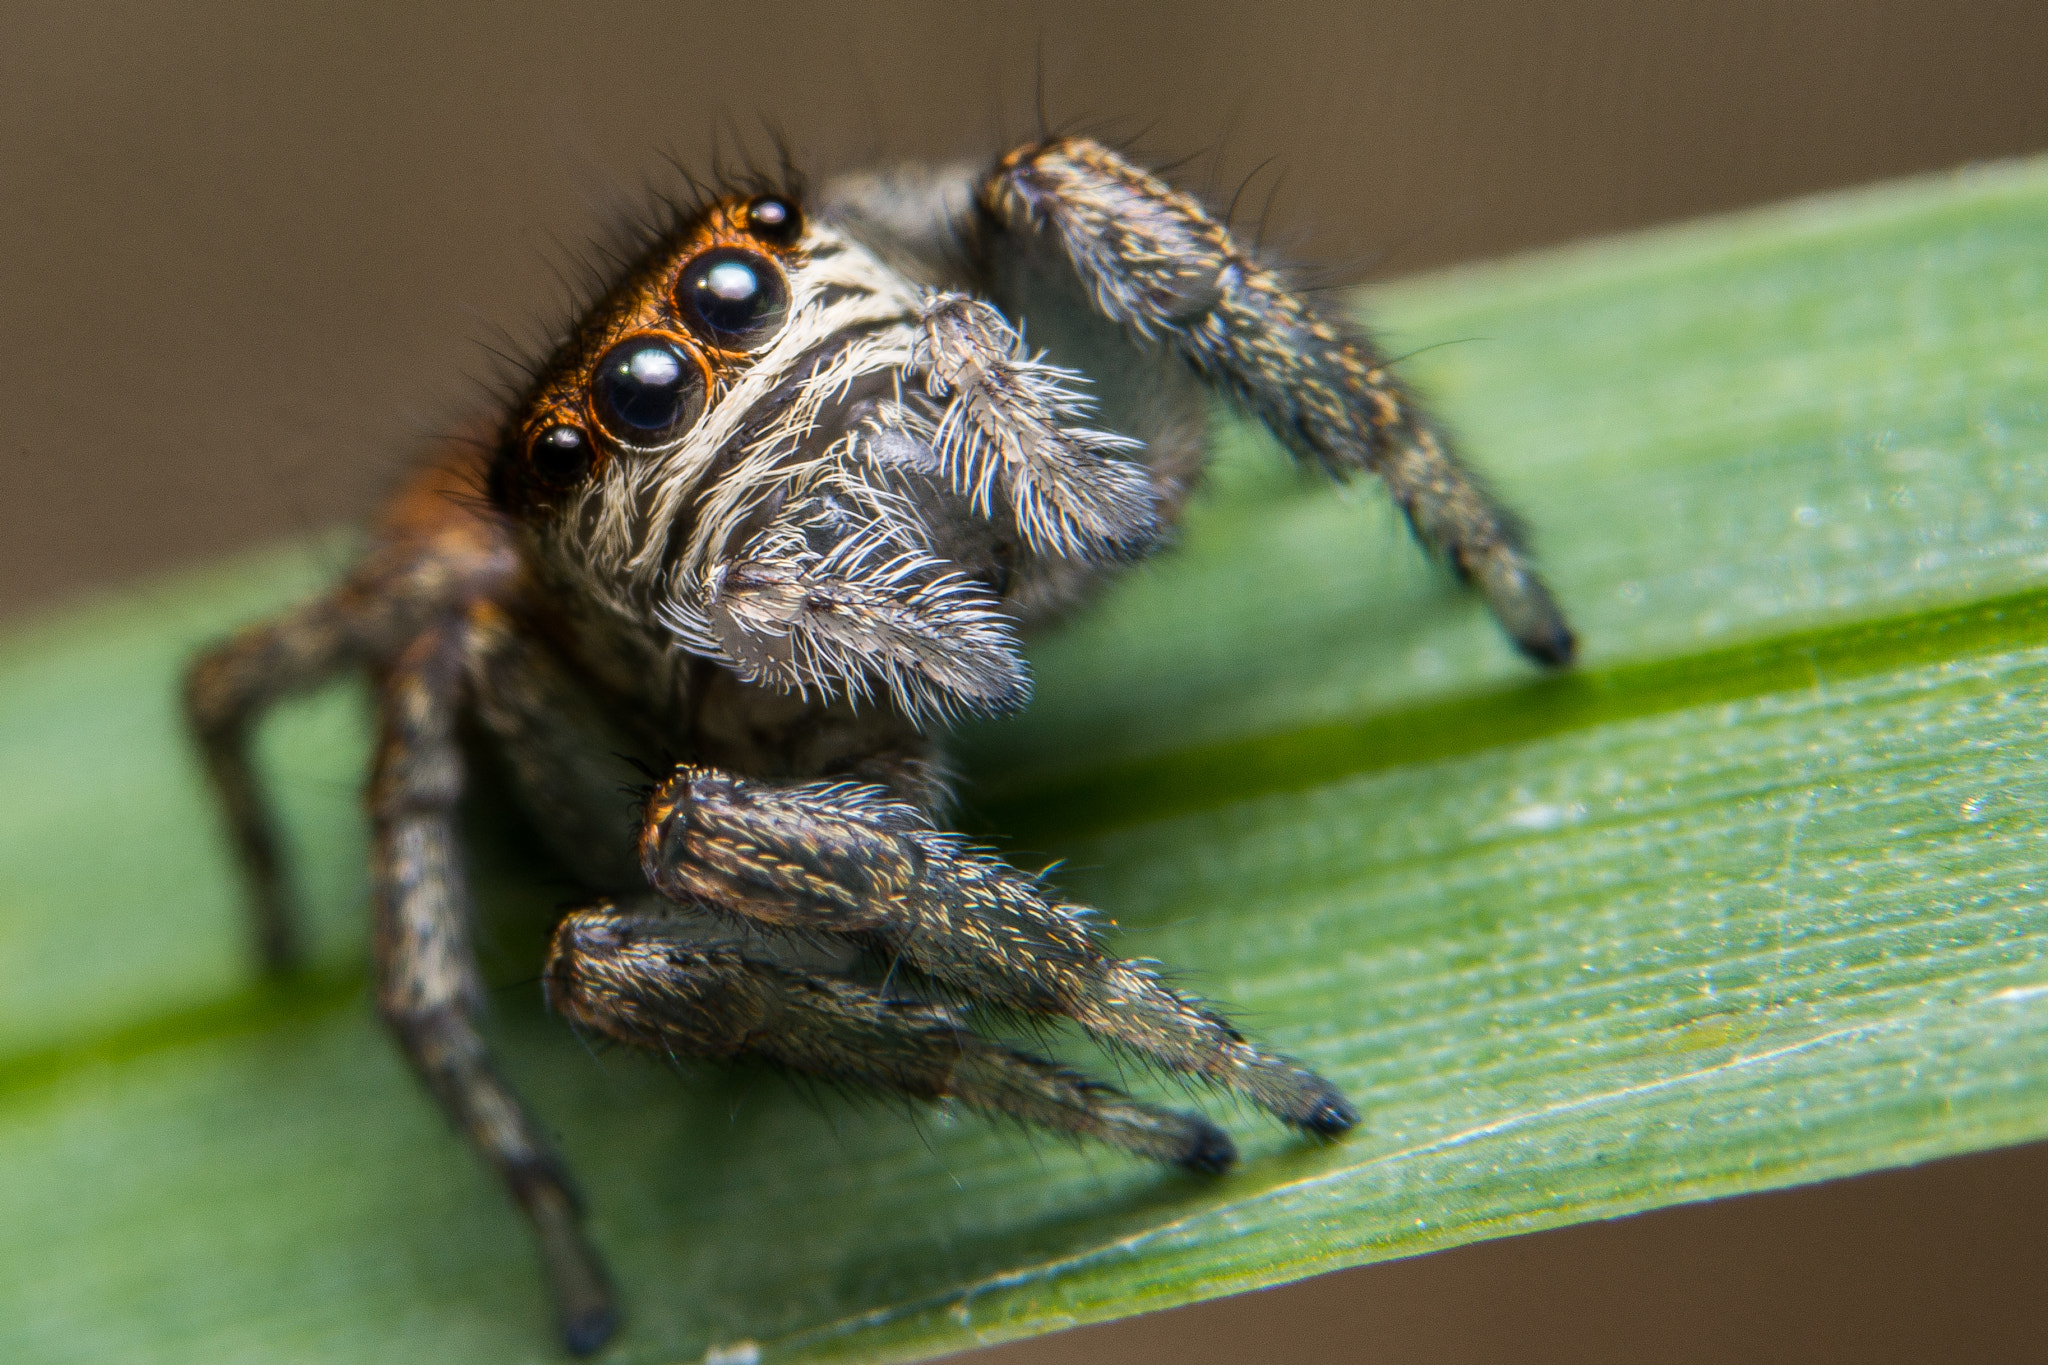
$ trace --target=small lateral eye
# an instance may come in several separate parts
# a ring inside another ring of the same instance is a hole
[[[707,250],[688,264],[678,281],[675,301],[679,310],[712,344],[731,349],[749,349],[760,345],[780,329],[788,308],[788,289],[779,270],[768,260],[752,252],[730,247]]]
[[[748,203],[745,212],[745,225],[748,232],[757,239],[775,246],[792,246],[803,234],[803,221],[801,212],[795,203],[778,195],[759,196]]]
[[[593,405],[601,425],[610,436],[627,446],[650,447],[666,444],[697,418],[704,405],[706,383],[699,365],[674,342],[656,335],[639,335],[618,343],[599,361],[593,382]]]
[[[558,423],[544,428],[533,438],[528,451],[529,464],[534,474],[543,484],[559,489],[572,487],[587,476],[593,464],[593,451],[588,437],[580,427],[570,424]]]

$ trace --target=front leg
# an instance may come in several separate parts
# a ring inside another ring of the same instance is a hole
[[[1526,654],[1545,665],[1570,663],[1576,643],[1564,616],[1534,567],[1518,520],[1494,498],[1392,376],[1368,339],[1340,315],[1320,309],[1259,260],[1190,198],[1092,139],[1064,138],[1017,150],[1002,159],[980,188],[978,248],[989,273],[997,257],[1048,251],[1064,259],[1095,308],[1142,345],[1170,347],[1205,381],[1233,395],[1298,456],[1318,462],[1337,478],[1368,470],[1382,479],[1420,541],[1478,586],[1506,631]]]
[[[998,1007],[1072,1019],[1098,1038],[1162,1066],[1237,1090],[1289,1123],[1319,1134],[1338,1134],[1357,1122],[1357,1113],[1329,1081],[1256,1048],[1210,1006],[1166,986],[1150,968],[1103,952],[1082,908],[1058,900],[1045,886],[931,825],[923,813],[870,787],[845,784],[767,785],[701,767],[684,766],[661,785],[649,802],[641,839],[642,866],[651,884],[673,900],[728,909],[760,925],[801,932],[854,935],[873,943],[929,978]]]
[[[560,1163],[522,1103],[498,1074],[476,1023],[484,991],[469,940],[469,900],[453,818],[462,783],[462,760],[454,726],[473,630],[458,617],[426,630],[400,655],[383,680],[381,737],[370,791],[376,886],[375,958],[379,1009],[408,1059],[458,1130],[498,1174],[536,1232],[562,1335],[571,1352],[585,1355],[601,1346],[614,1330],[616,1316],[603,1266],[581,1231],[579,1207]]]
[[[647,903],[625,906],[607,902],[567,915],[554,934],[544,978],[552,1007],[587,1028],[663,1055],[721,1058],[750,1053],[829,1081],[853,1080],[922,1099],[952,1101],[1058,1132],[1104,1141],[1153,1159],[1213,1174],[1229,1167],[1236,1153],[1228,1136],[1201,1117],[1134,1102],[1112,1087],[971,1032],[960,1006],[903,997],[841,976],[848,962],[808,949],[804,942],[754,929],[712,911],[671,906],[648,896]]]

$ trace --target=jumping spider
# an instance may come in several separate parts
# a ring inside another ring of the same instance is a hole
[[[297,950],[275,839],[248,760],[250,724],[271,704],[349,667],[370,673],[382,722],[367,799],[374,825],[376,999],[405,1056],[531,1222],[568,1349],[592,1352],[613,1332],[617,1312],[563,1168],[495,1067],[477,1025],[482,999],[456,825],[465,717],[497,744],[539,834],[596,899],[559,920],[544,969],[550,1005],[585,1029],[672,1056],[762,1055],[795,1070],[968,1105],[1204,1172],[1231,1165],[1232,1140],[1204,1117],[1136,1102],[1110,1086],[973,1031],[976,1007],[1073,1021],[1099,1040],[1174,1072],[1229,1088],[1310,1134],[1341,1134],[1358,1114],[1329,1082],[1249,1042],[1214,1009],[1106,950],[1086,911],[943,828],[947,776],[935,730],[945,719],[1021,707],[1030,689],[1018,639],[1162,541],[1203,469],[1207,389],[1221,389],[1332,477],[1377,473],[1423,543],[1478,587],[1518,646],[1542,664],[1568,663],[1574,640],[1507,513],[1454,456],[1358,331],[1287,284],[1190,198],[1095,141],[1065,137],[1013,150],[984,171],[908,169],[838,181],[808,203],[794,184],[720,194],[676,212],[543,365],[486,443],[451,445],[393,500],[360,564],[333,592],[210,650],[190,670],[188,708],[247,872],[262,963],[286,972]],[[644,800],[634,761],[681,756]]]

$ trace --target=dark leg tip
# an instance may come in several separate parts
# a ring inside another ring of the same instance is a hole
[[[1225,1173],[1235,1164],[1238,1154],[1234,1142],[1226,1132],[1212,1124],[1202,1123],[1192,1135],[1189,1149],[1177,1162],[1182,1168],[1203,1174],[1218,1175]]]
[[[1298,1127],[1317,1136],[1333,1138],[1347,1132],[1358,1124],[1361,1116],[1355,1108],[1334,1091],[1318,1098],[1301,1117],[1295,1120]]]
[[[602,1349],[615,1333],[619,1324],[618,1314],[610,1304],[589,1307],[564,1320],[561,1325],[561,1333],[566,1348],[570,1354],[579,1357],[589,1356]]]
[[[1540,631],[1519,636],[1515,642],[1522,652],[1533,661],[1546,667],[1561,668],[1573,664],[1577,651],[1577,641],[1570,628],[1561,621],[1555,621]]]

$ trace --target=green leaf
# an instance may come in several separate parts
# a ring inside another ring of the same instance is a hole
[[[1035,657],[1041,697],[1023,718],[967,736],[972,821],[1119,918],[1124,951],[1163,958],[1363,1102],[1366,1124],[1339,1146],[1308,1146],[1217,1099],[1248,1153],[1237,1174],[1207,1181],[965,1120],[810,1095],[767,1073],[670,1070],[584,1044],[545,1016],[530,981],[547,913],[564,888],[487,837],[488,956],[507,1067],[561,1134],[632,1313],[617,1359],[683,1362],[752,1341],[767,1361],[903,1360],[1487,1237],[1880,1167],[2048,1135],[2048,833],[2042,745],[2048,675],[2048,163],[2024,163],[1868,191],[1395,285],[1370,300],[1393,349],[1434,346],[1407,365],[1533,525],[1587,647],[1578,673],[1538,678],[1411,548],[1371,488],[1334,495],[1238,429],[1177,554],[1140,569]],[[0,1220],[0,1356],[10,1360],[551,1360],[530,1248],[491,1183],[445,1131],[379,1034],[363,992],[362,701],[347,690],[290,710],[266,736],[315,920],[321,975],[285,993],[249,985],[231,876],[172,717],[174,671],[199,640],[306,591],[340,560],[336,545],[259,557],[20,629],[0,649]]]

